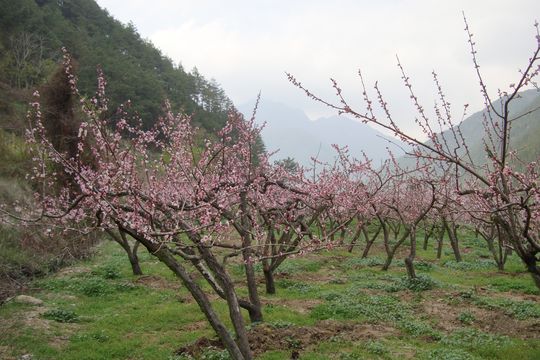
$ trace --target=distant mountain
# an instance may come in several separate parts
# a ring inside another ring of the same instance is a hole
[[[308,166],[312,165],[311,157],[317,157],[320,161],[330,163],[334,161],[336,153],[331,145],[348,146],[350,154],[357,158],[362,158],[362,150],[377,165],[388,157],[388,147],[398,156],[403,153],[396,144],[403,146],[400,141],[386,136],[364,123],[342,116],[335,116],[318,119],[314,121],[310,120],[303,111],[288,106],[283,104],[262,99],[259,105],[256,120],[258,124],[267,123],[262,132],[262,137],[268,151],[280,150],[274,157],[275,160],[291,157],[302,165]],[[247,117],[250,117],[253,109],[253,102],[239,106],[239,110]]]
[[[540,155],[540,91],[532,89],[518,93],[519,97],[513,100],[509,108],[510,112],[510,119],[516,119],[511,122],[510,141],[510,149],[517,151],[520,159],[525,162],[529,162],[537,159]],[[460,124],[460,128],[470,153],[473,162],[478,165],[485,164],[487,160],[484,140],[490,142],[483,124],[487,113],[485,109],[471,115]],[[455,140],[450,130],[447,130],[438,135],[444,137],[450,148],[455,147]],[[501,109],[501,100],[499,99],[493,102],[493,107],[497,110]],[[411,159],[402,159],[399,163],[409,165],[413,163]],[[500,141],[498,143],[496,135],[491,137],[494,139],[496,149],[499,149]],[[464,155],[463,146],[458,152],[459,155]],[[496,115],[493,120],[497,120]]]

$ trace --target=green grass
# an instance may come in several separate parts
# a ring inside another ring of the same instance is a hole
[[[356,337],[344,331],[303,347],[295,336],[285,339],[287,348],[274,348],[262,354],[259,359],[287,359],[296,346],[303,359],[400,359],[405,357],[423,359],[534,359],[540,357],[540,343],[538,338],[525,338],[519,333],[502,334],[482,329],[474,308],[511,317],[525,331],[529,324],[540,322],[539,293],[519,262],[510,257],[506,272],[498,272],[491,262],[477,256],[482,250],[480,243],[464,241],[463,246],[472,247],[463,263],[455,263],[450,253],[437,262],[431,244],[427,251],[419,249],[419,258],[416,262],[417,280],[407,280],[400,256],[387,273],[380,270],[384,256],[380,249],[374,248],[370,259],[360,259],[357,250],[351,254],[345,251],[327,252],[287,260],[276,272],[277,295],[265,295],[262,282],[259,288],[263,303],[264,320],[276,331],[323,327],[328,323],[365,325],[369,329],[384,329],[378,332]],[[0,307],[0,357],[13,358],[29,353],[38,359],[183,359],[174,355],[175,350],[204,336],[213,337],[213,332],[196,304],[174,276],[151,255],[141,249],[140,260],[146,279],[133,276],[126,256],[115,243],[103,242],[92,259],[80,262],[56,274],[34,281],[32,287],[37,289],[31,294],[44,300],[45,306],[41,313],[35,313],[36,308],[11,302]],[[441,303],[454,313],[444,319],[426,312],[424,308]],[[203,359],[226,359],[224,352],[213,349],[203,353]],[[215,309],[225,320],[228,311],[224,301],[214,300]],[[235,281],[240,281],[244,274],[240,265],[230,264]],[[440,325],[442,321],[452,321],[454,331],[449,331]],[[240,287],[237,291],[245,297],[246,290]]]

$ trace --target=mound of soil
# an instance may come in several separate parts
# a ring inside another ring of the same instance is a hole
[[[296,326],[290,326],[281,328],[277,328],[269,324],[263,323],[251,328],[248,334],[249,341],[254,355],[257,356],[267,351],[289,349],[293,358],[300,355],[302,351],[319,344],[321,342],[330,340],[334,338],[353,341],[363,339],[378,339],[398,334],[398,330],[388,326],[381,325],[346,323],[342,323],[334,321],[322,321],[313,326],[309,327],[305,326],[300,327]],[[210,339],[203,337],[191,344],[178,349],[175,353],[177,355],[190,355],[196,358],[202,354],[205,350],[210,348],[217,349],[224,349],[219,340]]]

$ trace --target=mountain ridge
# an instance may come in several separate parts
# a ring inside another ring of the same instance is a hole
[[[385,135],[366,124],[342,115],[327,116],[312,120],[301,110],[281,103],[266,99],[261,99],[257,110],[256,119],[257,124],[266,124],[262,131],[262,137],[268,151],[280,150],[276,155],[276,159],[291,157],[303,166],[309,166],[313,165],[311,158],[316,156],[318,161],[325,163],[332,163],[335,159],[337,154],[331,145],[347,146],[350,155],[356,158],[363,158],[363,152],[376,165],[388,157],[388,147],[395,153],[401,154],[399,147],[404,145],[400,141]],[[247,117],[251,116],[253,109],[254,101],[238,106],[239,110]]]

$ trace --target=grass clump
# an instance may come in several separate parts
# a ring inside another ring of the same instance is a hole
[[[311,316],[319,320],[334,319],[365,319],[372,322],[385,321],[393,322],[402,320],[409,314],[410,310],[406,304],[402,304],[398,298],[387,295],[367,295],[351,291],[343,293],[329,293],[324,295],[326,302],[316,307],[312,311]]]
[[[230,360],[231,358],[227,351],[225,350],[221,350],[209,349],[204,351],[201,355],[200,359],[203,360]]]
[[[459,262],[452,260],[445,261],[443,265],[445,267],[453,270],[468,271],[477,271],[484,270],[497,269],[497,264],[493,260],[485,259],[478,259],[475,261],[461,261]]]
[[[49,279],[39,282],[40,286],[44,289],[59,292],[63,292],[65,291],[73,293],[80,294],[90,297],[101,297],[113,294],[119,292],[129,291],[134,289],[137,287],[131,283],[109,281],[97,276],[88,276],[87,273],[85,277],[79,277],[63,278]]]
[[[49,320],[53,320],[62,323],[73,323],[78,321],[79,319],[78,315],[74,312],[70,310],[62,309],[58,308],[60,309],[53,309],[46,311],[43,315],[44,318]]]
[[[415,278],[389,276],[382,278],[383,282],[376,282],[374,281],[357,284],[362,288],[381,290],[391,293],[406,290],[417,292],[426,291],[438,287],[438,283],[430,277],[426,275],[419,275]]]
[[[278,286],[298,293],[305,294],[313,291],[317,291],[318,289],[316,286],[301,282],[294,281],[285,279],[278,282]]]
[[[294,326],[294,324],[290,322],[281,320],[278,320],[268,323],[271,327],[276,329],[287,328]]]
[[[415,337],[423,336],[428,337],[434,340],[441,340],[441,334],[435,330],[429,325],[425,323],[414,320],[405,319],[398,322],[398,327],[406,333]]]
[[[414,266],[416,270],[428,272],[433,270],[434,266],[432,263],[425,261],[418,261],[414,263]]]
[[[473,360],[478,359],[472,355],[464,350],[456,349],[448,349],[436,349],[429,352],[423,359],[428,360]]]
[[[360,354],[352,353],[344,353],[340,355],[339,360],[361,360],[365,359],[365,356]]]
[[[430,290],[438,286],[438,283],[430,277],[426,275],[419,275],[415,278],[403,278],[401,281],[401,285],[405,288],[412,291],[418,292]]]
[[[77,334],[71,337],[70,340],[73,341],[77,342],[96,341],[102,343],[106,342],[110,339],[109,335],[107,335],[105,331],[101,330],[89,333],[81,334]]]
[[[389,353],[389,352],[385,344],[379,341],[375,341],[371,340],[367,342],[366,342],[364,346],[367,352],[377,355],[385,355]]]
[[[457,318],[461,323],[467,325],[471,325],[476,319],[473,314],[467,311],[463,311],[465,312],[460,313]]]
[[[119,269],[117,265],[113,264],[105,264],[105,265],[98,268],[91,272],[95,275],[100,276],[105,279],[117,279],[121,277],[121,274]]]
[[[499,309],[507,315],[519,320],[524,320],[529,319],[540,318],[540,305],[535,302],[526,300],[522,301],[509,299],[496,299],[484,297],[473,297],[472,302],[476,305],[489,310]]]
[[[342,266],[347,269],[354,269],[364,267],[373,267],[380,266],[384,265],[385,261],[382,257],[370,257],[366,258],[352,258],[344,262]]]
[[[501,347],[510,345],[512,341],[508,338],[509,337],[486,333],[472,328],[467,328],[463,329],[459,329],[441,339],[442,344],[464,349],[469,349],[473,350],[479,347],[487,347],[491,349],[501,348]]]
[[[529,281],[529,279],[524,280],[520,281],[514,278],[509,278],[503,277],[505,278],[495,278],[491,280],[489,285],[494,288],[498,291],[503,292],[514,291],[526,294],[538,294],[539,292],[533,282]]]

